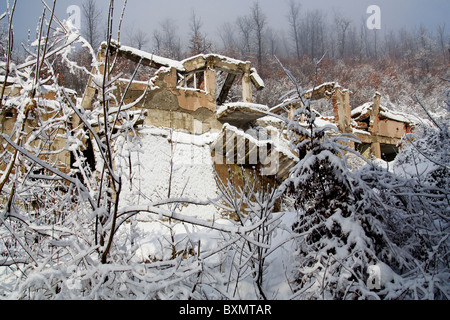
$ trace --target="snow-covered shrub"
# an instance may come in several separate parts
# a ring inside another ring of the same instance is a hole
[[[236,217],[235,221],[229,222],[237,227],[254,228],[250,233],[237,237],[232,234],[222,234],[226,242],[231,243],[224,250],[227,279],[227,293],[235,299],[241,298],[246,286],[253,289],[253,296],[259,299],[269,298],[264,288],[267,281],[268,256],[277,249],[277,245],[273,244],[273,239],[279,226],[282,215],[276,211],[277,204],[279,196],[278,189],[265,180],[263,176],[258,175],[256,170],[245,169],[241,166],[242,176],[238,178],[229,170],[230,176],[228,181],[222,181],[220,177],[216,177],[220,196],[219,200],[215,202],[217,206]]]
[[[431,122],[421,124],[413,133],[406,136],[403,147],[395,160],[391,165],[389,171],[376,166],[366,166],[357,173],[364,182],[377,192],[385,212],[384,229],[395,246],[400,249],[406,263],[398,267],[396,271],[402,275],[402,279],[395,288],[391,288],[390,292],[385,292],[387,298],[404,299],[446,299],[450,298],[449,266],[448,253],[450,249],[450,225],[448,221],[450,200],[449,189],[450,185],[449,172],[450,159],[449,148],[449,122],[445,120],[439,121],[430,116]]]

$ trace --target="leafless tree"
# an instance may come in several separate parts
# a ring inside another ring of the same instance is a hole
[[[446,61],[446,57],[447,51],[445,47],[445,23],[444,23],[437,26],[438,37],[438,41],[440,46],[440,49],[442,50],[443,58],[443,62],[445,66]]]
[[[212,42],[208,41],[206,36],[201,31],[203,24],[200,18],[199,19],[196,15],[194,10],[192,13],[190,24],[191,37],[189,43],[189,49],[191,55],[196,55],[202,53],[206,53],[211,50],[212,46]]]
[[[337,29],[338,35],[338,39],[340,46],[340,52],[341,58],[345,58],[345,52],[346,46],[345,48],[346,43],[346,39],[347,31],[351,23],[350,19],[339,14],[335,14],[335,22]]]
[[[288,23],[289,21],[290,34],[292,38],[294,46],[297,59],[300,59],[301,55],[300,40],[300,30],[299,32],[300,24],[300,3],[293,1],[295,0],[290,0],[289,4]]]
[[[182,53],[181,45],[181,41],[177,33],[177,27],[174,21],[169,18],[167,18],[160,23],[160,29],[155,30],[153,35],[155,48],[156,53],[165,57],[175,59],[181,59]]]
[[[252,28],[252,24],[248,16],[241,16],[243,17],[238,17],[236,22],[240,36],[240,40],[241,42],[240,46],[241,50],[241,54],[245,57],[249,57],[251,53],[251,40]]]
[[[318,10],[307,11],[304,17],[299,23],[299,29],[297,32],[297,39],[299,47],[299,53],[298,57],[304,54],[306,54],[312,57],[316,57],[317,55],[322,54],[325,50],[324,34],[325,24],[324,15],[322,11]],[[291,34],[293,31],[293,27],[291,27]]]
[[[279,37],[278,33],[271,28],[268,28],[266,34],[267,41],[269,46],[269,51],[271,56],[277,55],[278,51],[279,41]]]
[[[101,12],[97,5],[95,0],[85,0],[82,6],[82,12],[84,20],[83,25],[83,34],[90,44],[92,48],[97,49],[101,41],[101,33],[99,27],[101,24]]]
[[[130,36],[130,45],[140,50],[144,50],[147,46],[150,40],[147,33],[143,31],[140,29],[136,30],[138,31],[133,31],[131,35]]]
[[[223,49],[224,52],[229,55],[233,56],[236,54],[237,46],[235,36],[236,29],[235,29],[234,25],[229,22],[226,22],[220,26],[218,29],[218,35],[222,41]]]
[[[267,24],[267,16],[263,13],[260,5],[258,1],[255,1],[251,9],[251,18],[253,29],[255,33],[255,39],[257,50],[257,63],[259,70],[263,69],[264,45],[264,35],[266,30]]]

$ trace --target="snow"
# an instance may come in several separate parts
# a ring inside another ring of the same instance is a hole
[[[170,140],[173,141],[173,168],[171,197],[179,197],[203,200],[213,199],[217,197],[213,166],[210,148],[210,144],[215,140],[216,135],[209,133],[197,136],[179,132],[171,133],[169,129],[150,127],[145,127],[139,131],[141,150],[123,150],[125,160],[131,153],[132,161],[132,182],[128,179],[124,190],[128,190],[126,194],[127,206],[152,201],[166,199],[168,195],[168,187],[170,178],[171,150]],[[186,215],[204,219],[211,219],[218,214],[214,206],[203,206],[189,205],[182,208],[180,212]],[[128,171],[128,164],[122,161],[123,171]]]
[[[264,82],[257,72],[255,68],[251,68],[251,75],[250,75],[255,83],[256,83],[257,87],[262,88],[266,87]]]
[[[355,134],[371,135],[372,134],[368,131],[365,131],[360,129],[352,128],[352,132]]]
[[[352,118],[359,118],[360,116],[364,116],[369,115],[368,113],[372,107],[373,103],[372,102],[368,102],[352,110],[351,113]]]
[[[137,240],[139,248],[135,257],[134,258],[135,262],[142,263],[150,259],[154,259],[161,260],[166,259],[171,256],[170,237],[170,226],[177,242],[181,241],[189,236],[190,240],[194,242],[201,242],[203,250],[213,250],[217,246],[217,242],[215,239],[219,238],[219,232],[202,227],[195,227],[184,224],[178,224],[171,226],[167,223],[156,221],[151,222],[138,222],[139,234]],[[217,223],[227,223],[222,220],[218,220]]]
[[[261,112],[265,113],[269,112],[269,107],[265,105],[252,103],[244,102],[236,102],[234,103],[227,103],[222,105],[217,108],[217,114],[220,116],[226,113],[230,110],[247,109],[257,112]]]
[[[384,106],[380,106],[380,110],[379,115],[384,118],[392,120],[409,124],[416,124],[419,119],[415,116],[400,112],[390,110]],[[366,118],[370,116],[370,111],[372,108],[373,104],[372,102],[368,102],[352,110],[351,114],[352,118],[356,118],[357,121],[359,117],[360,118]]]
[[[380,106],[380,116],[392,120],[409,124],[413,124],[417,123],[418,118],[407,114],[390,110],[382,106]]]
[[[294,161],[298,161],[298,157],[293,154],[289,147],[289,142],[282,137],[280,137],[278,129],[272,126],[270,129],[271,138],[266,140],[257,139],[248,131],[244,132],[244,131],[227,123],[223,127],[224,131],[228,130],[235,133],[237,135],[242,137],[246,140],[259,147],[264,147],[268,144],[272,144],[274,151],[281,153]]]
[[[225,257],[220,253],[209,256],[208,252],[220,251],[224,239],[221,230],[226,231],[233,235],[246,232],[258,227],[258,223],[242,227],[227,219],[222,218],[219,207],[211,205],[204,206],[188,205],[179,208],[175,214],[161,208],[163,215],[143,213],[146,204],[160,200],[164,202],[167,198],[167,189],[170,173],[171,145],[169,141],[173,141],[174,145],[173,159],[174,163],[172,197],[192,198],[200,201],[217,198],[218,190],[215,182],[211,152],[211,145],[218,137],[218,133],[206,133],[199,136],[152,126],[146,126],[138,131],[140,145],[122,150],[122,156],[125,160],[131,153],[133,166],[133,184],[126,180],[123,188],[122,199],[126,199],[121,210],[134,210],[143,212],[136,217],[136,223],[128,228],[134,228],[137,233],[135,244],[138,248],[133,258],[134,263],[146,263],[168,259],[173,255],[171,242],[177,243],[177,251],[193,243],[199,244],[208,264],[224,267]],[[267,274],[271,275],[265,284],[265,290],[270,299],[285,299],[292,295],[292,290],[286,279],[291,270],[295,242],[291,237],[290,225],[295,221],[297,213],[277,213],[270,221],[279,221],[288,227],[277,230],[272,241],[278,245],[267,257]],[[253,299],[257,296],[256,289],[250,273],[249,276],[240,279],[235,298],[244,299]],[[240,134],[245,134],[236,128],[225,124],[225,127]],[[254,139],[256,143],[265,143],[255,139],[249,135],[245,136],[250,139]],[[217,278],[228,276],[217,271]],[[121,161],[125,173],[127,164]],[[217,283],[217,289],[226,290]],[[177,218],[170,222],[167,217]]]
[[[334,124],[328,120],[324,119],[320,117],[317,117],[315,121],[315,123],[319,128],[329,126],[334,126]]]
[[[313,91],[316,92],[320,91],[322,88],[327,87],[332,87],[336,89],[339,88],[341,88],[340,85],[335,82],[325,82],[319,86],[308,90],[304,92],[303,96],[307,96],[307,95],[312,93]],[[348,91],[346,88],[343,92]],[[328,93],[331,95],[331,92],[325,92]]]
[[[179,71],[185,71],[185,69],[182,62],[158,56],[135,48],[122,45],[121,45],[119,49],[124,53],[128,53],[132,55],[138,56],[143,58],[154,62],[157,64],[167,67],[172,67],[178,70]]]
[[[225,204],[212,204],[209,200],[216,200],[221,191],[216,185],[211,148],[221,133],[189,134],[168,129],[147,126],[137,130],[137,136],[120,136],[112,140],[115,153],[113,178],[122,177],[123,187],[120,197],[119,218],[128,215],[133,217],[121,225],[114,240],[114,252],[106,265],[98,263],[98,250],[103,249],[92,240],[94,219],[107,211],[106,206],[98,208],[96,194],[89,186],[98,182],[97,177],[84,184],[66,172],[61,172],[39,156],[41,150],[13,141],[11,137],[1,132],[0,137],[39,167],[43,168],[56,177],[32,174],[26,176],[32,179],[62,178],[78,189],[81,196],[70,203],[65,197],[73,194],[63,192],[53,193],[54,186],[43,190],[61,200],[54,207],[51,200],[36,217],[20,201],[25,189],[30,187],[30,181],[21,179],[21,171],[17,170],[14,185],[18,205],[11,210],[3,210],[0,215],[0,224],[6,225],[7,214],[21,219],[10,238],[19,241],[23,229],[28,234],[48,235],[38,242],[26,240],[26,246],[16,244],[17,253],[30,246],[29,255],[15,257],[5,250],[0,271],[0,298],[38,298],[75,296],[89,298],[141,297],[141,292],[133,292],[141,287],[145,294],[155,292],[157,298],[176,298],[175,290],[184,291],[184,297],[251,299],[262,298],[256,287],[255,272],[259,261],[264,266],[262,286],[268,299],[287,299],[294,296],[292,275],[299,248],[307,244],[303,235],[293,233],[292,227],[302,213],[293,210],[289,204],[282,204],[286,207],[271,213],[268,200],[250,202],[264,192],[244,195],[244,205],[262,215],[269,211],[268,217],[251,220],[231,221],[221,216]],[[312,246],[311,256],[325,257],[327,247],[335,248],[335,260],[344,267],[339,273],[323,259],[303,268],[309,272],[319,270],[310,281],[312,290],[324,293],[321,298],[332,298],[330,291],[333,285],[341,286],[352,274],[350,268],[363,266],[360,254],[369,248],[365,227],[356,220],[359,208],[348,217],[344,217],[338,208],[324,223],[329,230],[336,222],[347,236],[345,242],[357,248],[350,256],[348,246],[342,246],[338,237],[322,238],[325,250],[315,252]],[[229,130],[260,146],[270,143],[277,150],[296,160],[278,126],[285,123],[280,119],[268,116],[259,120],[266,123],[267,140],[254,138],[251,133],[226,124],[223,130]],[[428,176],[438,168],[435,163],[416,157],[413,163],[397,165],[378,160],[373,162],[400,176],[411,177]],[[346,177],[345,167],[330,149],[315,155],[311,152],[302,161],[303,169],[311,169],[314,161],[327,162],[340,170],[335,173],[340,182]],[[183,69],[183,63],[149,54],[129,47],[121,49],[170,68]],[[445,236],[436,242],[420,239],[436,252],[428,252],[430,259],[416,262],[426,264],[434,272],[431,262],[441,259],[437,254],[448,240],[447,229],[443,229]],[[377,260],[375,266],[380,269],[382,286],[387,287],[400,278],[387,264]],[[268,112],[268,106],[246,103],[223,105],[217,112],[222,113],[234,108],[246,108],[258,112]],[[420,270],[429,279],[425,289],[441,283],[430,278],[442,276],[442,286],[448,286],[448,271],[436,273]],[[390,111],[382,107],[381,116],[398,121],[411,121],[409,115]],[[79,151],[82,145],[79,139],[67,134],[66,150]],[[333,128],[328,120],[317,117],[315,124],[319,127]],[[64,218],[57,222],[54,214],[61,205],[71,207],[60,213]],[[25,93],[33,88],[29,83],[23,89],[22,103],[30,103]],[[372,104],[368,103],[354,110],[354,114],[367,112]],[[253,79],[260,87],[265,84],[253,68]],[[9,233],[2,229],[2,247],[7,245]],[[231,64],[246,63],[225,57],[214,55]],[[39,83],[38,88],[40,93],[50,92],[51,88]],[[47,107],[57,107],[58,101],[44,102]],[[68,36],[68,42],[75,41],[78,36],[74,34]],[[92,208],[84,208],[83,200],[89,201]],[[30,263],[30,258],[36,261],[20,270],[21,265]],[[434,225],[439,229],[441,221],[435,218]],[[55,224],[45,223],[47,218],[55,219]],[[183,255],[183,251],[190,248],[195,252]],[[143,278],[150,268],[157,270]],[[109,224],[103,224],[103,231],[108,232]],[[174,257],[173,247],[182,254]],[[363,287],[361,276],[356,285]],[[263,260],[259,260],[258,252],[263,252]],[[81,111],[74,107],[79,116],[83,118]],[[421,281],[413,278],[418,288]],[[419,224],[428,232],[429,226]],[[94,143],[104,147],[99,139]],[[38,180],[31,183],[40,187]],[[412,216],[421,214],[418,209]],[[43,127],[50,123],[43,121]],[[206,60],[210,55],[202,55]],[[202,288],[196,290],[194,284]]]
[[[286,122],[283,120],[277,117],[272,116],[268,115],[270,116],[266,116],[257,120],[258,123],[262,123],[267,125],[268,124],[272,124],[276,125],[283,124],[283,126]]]
[[[196,59],[200,57],[206,60],[211,57],[216,57],[224,63],[238,66],[240,65],[250,63],[247,61],[243,61],[235,59],[225,56],[218,54],[198,54],[200,55],[193,56],[181,61],[181,64],[183,64],[189,61]]]
[[[189,198],[205,202],[218,197],[211,154],[210,144],[217,138],[217,134],[211,133],[206,133],[202,135],[194,135],[151,126],[147,126],[139,130],[139,148],[132,150],[125,149],[121,152],[124,160],[120,161],[125,173],[128,169],[128,164],[125,160],[131,155],[132,161],[132,183],[128,178],[125,182],[122,196],[125,201],[122,206],[122,210],[145,209],[145,204],[167,199],[170,176],[172,154],[170,141],[174,142],[172,188],[170,198]],[[134,258],[135,262],[142,263],[170,258],[172,253],[171,242],[171,236],[175,235],[175,242],[189,241],[200,241],[202,245],[202,250],[213,249],[216,244],[215,238],[219,238],[219,232],[206,227],[201,227],[178,223],[170,223],[160,215],[153,215],[146,213],[142,213],[137,216],[137,223],[136,228],[139,235],[136,240],[139,248]],[[177,214],[185,216],[184,220],[202,223],[208,222],[225,225],[230,223],[220,219],[219,209],[212,205],[198,205],[190,204],[177,207]]]
[[[17,84],[21,83],[18,81],[20,80],[15,77],[8,76],[7,83],[8,85],[13,84]],[[5,77],[4,75],[0,75],[0,82],[2,85],[5,81]]]

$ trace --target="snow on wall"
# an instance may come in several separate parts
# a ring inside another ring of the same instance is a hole
[[[406,114],[401,112],[390,110],[386,107],[380,105],[380,110],[379,115],[387,119],[405,123],[408,124],[416,124],[419,119],[413,115]],[[356,118],[357,121],[359,118],[370,117],[370,111],[373,105],[373,102],[368,102],[358,107],[353,109],[351,113],[352,118]]]
[[[173,159],[172,181],[170,198],[191,198],[203,201],[217,198],[216,185],[214,178],[214,169],[211,154],[210,144],[218,137],[214,134],[194,135],[176,132],[172,132],[168,129],[147,126],[139,131],[140,142],[131,148],[123,148],[122,153],[123,158],[120,162],[123,172],[129,174],[128,155],[131,154],[132,170],[131,178],[124,182],[123,193],[124,205],[132,205],[143,204],[168,198],[169,185],[171,168],[171,159]],[[216,208],[212,205],[206,206],[187,205],[179,208],[179,212],[186,215],[209,220],[219,216]],[[173,152],[170,142],[173,141]]]
[[[233,109],[231,110],[245,109],[252,110],[256,112],[269,112],[269,107],[265,105],[258,104],[246,102],[236,102],[232,103],[227,103],[217,107],[217,111],[218,117],[219,117],[227,112],[228,110]]]

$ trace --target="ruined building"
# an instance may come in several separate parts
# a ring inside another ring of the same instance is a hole
[[[156,70],[149,87],[148,82],[133,81],[125,97],[125,103],[133,101],[148,89],[148,93],[143,100],[136,108],[146,110],[145,123],[149,125],[172,128],[198,134],[207,132],[212,129],[221,130],[222,126],[221,120],[229,120],[229,118],[222,119],[217,116],[217,107],[224,104],[231,88],[238,78],[242,89],[241,101],[245,103],[252,103],[253,89],[260,90],[264,88],[264,84],[254,68],[252,68],[250,62],[245,62],[214,54],[198,55],[180,62],[158,56],[129,47],[111,44],[110,53],[134,62],[140,62],[144,66],[148,66]],[[92,101],[96,92],[96,87],[91,77],[81,105],[86,109],[90,109]],[[217,88],[215,75],[219,72],[227,77],[221,89]],[[106,52],[106,45],[103,43],[98,56],[99,61],[104,61]],[[128,84],[126,79],[121,79],[123,86],[119,90],[124,90]],[[238,120],[239,115],[234,115],[235,120]]]
[[[250,63],[215,54],[199,55],[180,61],[171,60],[132,48],[112,43],[110,53],[154,69],[155,73],[149,82],[133,81],[130,85],[129,80],[122,79],[118,90],[129,89],[125,97],[125,103],[130,103],[141,97],[141,102],[136,105],[135,111],[146,125],[169,128],[197,135],[212,132],[219,133],[215,142],[211,145],[216,166],[224,164],[261,165],[266,168],[266,175],[276,175],[279,180],[284,180],[297,157],[289,150],[288,143],[279,132],[283,126],[278,119],[268,116],[268,112],[289,115],[297,106],[290,104],[289,108],[276,106],[271,108],[253,103],[253,91],[264,89],[264,82]],[[341,132],[353,134],[362,142],[355,146],[363,155],[392,160],[395,156],[400,139],[413,128],[415,121],[407,115],[390,111],[380,105],[380,94],[376,94],[373,101],[353,109],[350,104],[350,92],[335,83],[326,83],[306,93],[305,97],[312,100],[329,99],[333,108],[333,116],[324,117],[318,114],[318,118],[321,123],[335,124]],[[85,109],[89,109],[96,90],[91,78],[81,104]],[[238,102],[227,103],[232,86],[240,88],[241,96],[233,99]],[[101,47],[98,57],[99,61],[104,61],[106,52],[106,44]]]
[[[354,146],[363,155],[367,158],[373,157],[390,161],[394,159],[397,153],[402,138],[406,133],[411,133],[414,127],[418,122],[418,118],[402,113],[389,110],[381,105],[381,94],[377,92],[374,97],[372,102],[368,102],[356,108],[352,108],[350,104],[350,91],[342,88],[339,84],[332,82],[323,84],[306,92],[304,97],[311,100],[312,102],[323,99],[330,100],[333,108],[333,116],[324,116],[316,112],[319,125],[332,124],[336,125],[341,133],[348,133],[357,137],[362,142]],[[292,104],[285,107],[276,106],[270,110],[272,113],[285,114],[291,119],[294,110],[299,107],[298,104]]]

